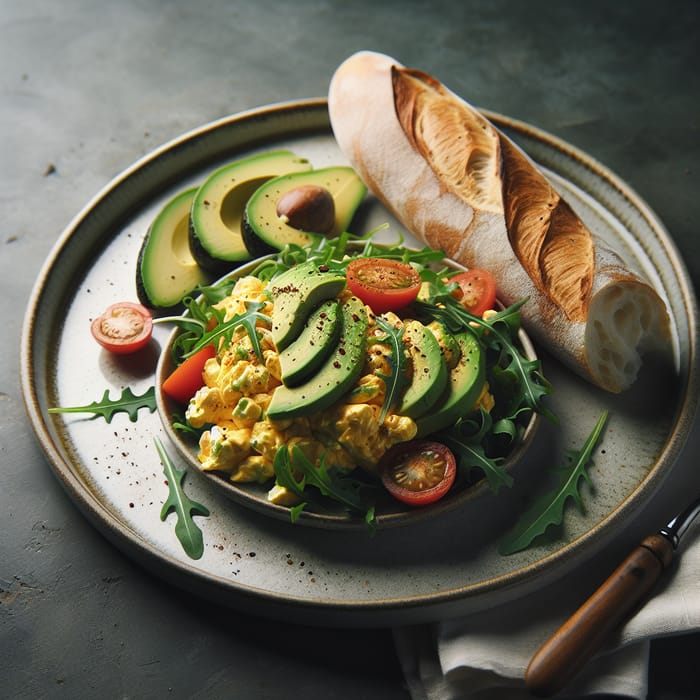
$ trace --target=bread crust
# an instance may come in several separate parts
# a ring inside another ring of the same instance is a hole
[[[643,351],[668,345],[669,321],[665,303],[651,285],[589,230],[528,156],[472,106],[425,72],[408,69],[385,54],[363,51],[352,55],[337,68],[330,85],[328,102],[332,129],[340,148],[371,191],[405,227],[425,243],[468,267],[488,268],[497,278],[499,298],[507,305],[528,297],[522,309],[523,322],[529,333],[580,375],[609,392],[619,392],[629,387],[637,377]]]

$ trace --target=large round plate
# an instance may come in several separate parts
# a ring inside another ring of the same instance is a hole
[[[372,626],[440,619],[522,594],[592,554],[655,493],[671,471],[690,428],[699,395],[696,359],[696,304],[686,272],[664,228],[647,206],[617,177],[588,156],[538,130],[499,115],[486,113],[538,162],[587,224],[639,265],[669,304],[673,321],[675,368],[671,372],[648,366],[632,390],[620,396],[607,395],[575,377],[538,347],[546,373],[557,389],[549,404],[562,421],[559,427],[543,423],[531,448],[516,470],[517,488],[480,500],[479,505],[411,526],[389,529],[370,539],[363,531],[349,533],[291,526],[235,505],[192,472],[183,482],[189,497],[209,507],[210,517],[194,516],[204,538],[204,555],[196,561],[187,557],[174,533],[175,515],[159,518],[168,493],[153,437],[165,437],[157,414],[141,409],[136,423],[120,412],[109,422],[86,415],[48,415],[48,407],[90,404],[110,389],[114,397],[127,385],[138,395],[153,385],[158,352],[169,331],[158,327],[150,354],[120,358],[103,353],[89,338],[89,321],[113,301],[136,298],[134,275],[136,256],[147,227],[160,206],[177,191],[196,184],[221,163],[254,152],[285,146],[309,158],[316,168],[344,162],[330,131],[325,100],[316,99],[262,108],[214,122],[178,138],[136,163],[94,198],[64,232],[44,265],[30,300],[22,340],[22,385],[29,419],[55,473],[80,509],[110,540],[149,569],[178,586],[245,610],[305,623]],[[604,408],[611,412],[607,431],[590,472],[594,490],[585,492],[587,511],[568,508],[563,524],[549,540],[508,558],[498,554],[498,542],[547,466],[564,464],[566,452],[580,447]],[[371,198],[363,213],[365,227],[391,222],[390,232],[401,230]]]

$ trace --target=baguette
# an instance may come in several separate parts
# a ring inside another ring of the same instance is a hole
[[[488,269],[497,277],[499,299],[507,305],[528,297],[522,309],[523,324],[529,333],[574,371],[604,390],[617,393],[633,385],[646,352],[670,346],[669,319],[665,303],[655,289],[587,227],[528,156],[473,107],[426,73],[405,68],[389,56],[364,50],[351,56],[338,67],[330,83],[328,102],[332,128],[339,147],[371,191],[407,229],[419,239],[467,267]]]

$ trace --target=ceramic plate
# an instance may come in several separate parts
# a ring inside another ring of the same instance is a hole
[[[186,495],[207,507],[210,515],[193,517],[203,534],[204,554],[196,560],[186,555],[175,533],[175,513],[161,520],[160,512],[169,492],[153,439],[169,444],[157,414],[141,408],[135,423],[124,413],[115,414],[110,422],[84,414],[48,414],[50,406],[81,406],[100,399],[107,389],[114,398],[127,386],[137,395],[154,385],[156,364],[170,330],[158,326],[150,350],[136,358],[112,356],[100,350],[90,337],[89,322],[113,301],[136,299],[135,274],[136,256],[150,221],[166,200],[184,188],[196,185],[216,167],[241,156],[274,148],[290,148],[320,167],[345,163],[330,130],[325,100],[314,99],[260,108],[206,125],[163,146],[125,171],[93,199],[63,233],[43,267],[30,299],[22,340],[22,386],[29,419],[56,476],[91,522],[123,551],[174,585],[250,612],[311,624],[376,626],[439,619],[522,594],[591,554],[637,509],[647,502],[670,473],[688,432],[699,394],[696,360],[696,307],[690,282],[665,229],[648,207],[617,177],[587,155],[528,125],[491,113],[486,113],[533,157],[585,222],[637,264],[669,304],[674,325],[674,366],[670,372],[648,364],[632,390],[620,396],[608,395],[578,379],[537,346],[546,374],[557,389],[549,405],[562,422],[558,428],[543,421],[527,454],[514,471],[517,486],[431,520],[382,531],[370,539],[366,533],[297,527],[232,503],[198,474],[190,471],[183,481]],[[580,448],[604,408],[610,412],[608,427],[590,473],[593,489],[585,487],[586,511],[569,508],[561,528],[526,551],[507,557],[498,554],[498,543],[544,477],[546,468],[564,464],[567,451]],[[391,237],[400,228],[371,197],[361,215],[364,230],[388,222]],[[169,450],[178,467],[185,467],[174,448]]]

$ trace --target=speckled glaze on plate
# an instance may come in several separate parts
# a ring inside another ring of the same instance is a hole
[[[78,507],[103,534],[135,560],[173,584],[213,600],[254,613],[310,624],[379,626],[442,619],[519,596],[581,562],[614,536],[617,527],[651,498],[669,475],[687,436],[700,394],[696,354],[697,306],[685,268],[662,224],[644,202],[612,173],[585,154],[533,127],[493,113],[486,113],[539,163],[586,223],[636,263],[668,302],[674,325],[674,368],[648,363],[634,388],[620,396],[608,395],[578,379],[537,346],[545,373],[557,389],[549,404],[562,422],[558,428],[543,421],[527,454],[515,469],[516,487],[431,520],[383,531],[371,539],[362,531],[348,533],[316,528],[299,528],[235,505],[193,472],[184,481],[187,495],[209,507],[210,517],[195,517],[204,534],[205,555],[194,561],[185,554],[174,533],[174,514],[161,521],[159,512],[168,494],[153,438],[166,438],[158,416],[141,409],[137,423],[118,413],[110,423],[84,415],[49,415],[48,407],[89,404],[109,389],[114,397],[127,385],[138,394],[153,385],[158,357],[170,331],[157,327],[152,345],[137,357],[110,356],[89,340],[89,321],[115,300],[134,299],[136,255],[151,219],[169,196],[200,181],[217,166],[242,155],[282,147],[291,148],[319,167],[345,163],[331,134],[325,100],[314,99],[256,109],[203,126],[161,147],[129,168],[87,204],[61,236],[42,269],[29,302],[22,339],[21,380],[29,420],[53,470]],[[498,542],[548,467],[563,463],[567,450],[579,449],[604,407],[610,412],[608,427],[591,472],[595,492],[587,494],[585,514],[570,508],[556,537],[508,558],[498,554]],[[371,197],[360,214],[363,230],[389,221],[390,233],[400,229]],[[177,452],[169,450],[179,467]]]
[[[266,499],[271,482],[261,484],[232,482],[224,474],[203,470],[197,457],[198,447],[196,440],[173,426],[173,416],[182,415],[182,408],[162,392],[162,384],[173,371],[172,345],[181,331],[174,329],[160,357],[155,373],[156,400],[163,427],[171,443],[188,466],[233,501],[270,517],[290,523],[290,511],[288,507],[272,503]],[[380,492],[377,497],[375,519],[377,529],[411,525],[444,515],[452,510],[469,507],[474,500],[490,493],[486,480],[475,478],[469,485],[456,485],[445,497],[427,507],[413,508],[401,504],[387,493]],[[298,526],[308,526],[339,530],[368,530],[362,517],[351,514],[328,500],[321,504],[309,503],[294,523]],[[513,471],[532,443],[542,418],[537,414],[531,413],[519,424],[522,431],[501,466],[508,473]],[[519,343],[526,357],[532,361],[538,358],[529,336],[521,329],[519,333]],[[259,258],[242,265],[224,278],[233,279],[252,273],[264,258]],[[457,271],[467,269],[453,261],[443,261]],[[354,246],[350,242],[348,251]]]

